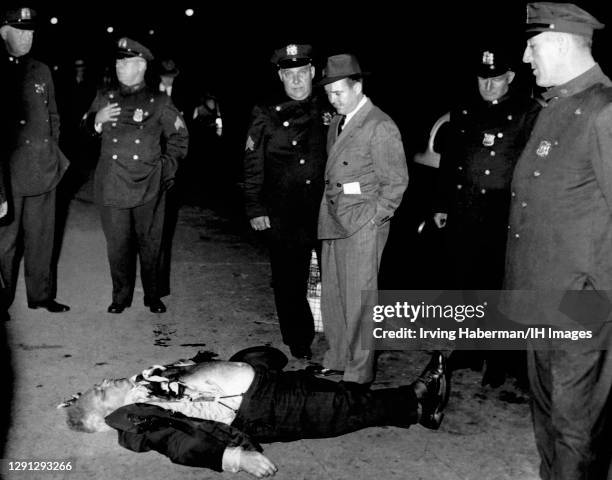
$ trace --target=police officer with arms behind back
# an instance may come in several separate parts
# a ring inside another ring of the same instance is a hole
[[[3,134],[0,150],[0,160],[10,173],[10,212],[8,222],[0,227],[0,264],[3,287],[0,302],[0,311],[5,320],[10,319],[7,311],[14,299],[19,263],[19,242],[23,239],[27,299],[29,308],[43,308],[52,313],[69,311],[69,307],[55,302],[56,286],[53,259],[55,234],[56,188],[70,163],[58,147],[59,131],[59,117],[56,106],[54,86],[50,70],[46,65],[30,56],[35,26],[35,10],[25,7],[6,10],[1,18],[0,33],[6,47],[6,53],[1,60],[0,91],[3,96],[0,130]]]
[[[246,145],[244,163],[244,191],[247,215],[254,230],[265,231],[269,244],[275,301],[283,340],[295,358],[310,359],[312,354],[310,348],[314,335],[314,322],[306,296],[310,262],[312,249],[321,250],[317,237],[317,220],[320,200],[323,192],[323,176],[326,158],[325,143],[329,114],[325,115],[324,100],[312,94],[312,81],[316,71],[311,62],[311,46],[291,44],[275,51],[271,60],[278,68],[278,74],[284,88],[284,95],[275,101],[254,107]]]
[[[116,66],[119,87],[99,92],[84,119],[85,127],[92,133],[101,137],[100,157],[95,176],[96,198],[101,210],[102,224],[106,239],[113,286],[112,304],[107,308],[109,313],[118,314],[131,305],[135,283],[136,253],[140,256],[141,276],[144,293],[144,304],[154,313],[163,313],[167,310],[161,299],[164,283],[160,277],[160,255],[165,213],[166,190],[173,184],[179,160],[186,155],[188,146],[188,133],[182,118],[169,96],[146,86],[144,79],[147,63],[154,59],[148,48],[130,38],[121,38],[118,43]]]

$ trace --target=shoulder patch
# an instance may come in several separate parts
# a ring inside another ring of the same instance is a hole
[[[246,142],[245,149],[246,150],[253,151],[255,145],[253,140],[251,136],[249,135]]]
[[[179,115],[178,114],[174,123],[175,128],[177,131],[181,129],[179,128],[186,128],[184,123],[182,119],[181,119]]]

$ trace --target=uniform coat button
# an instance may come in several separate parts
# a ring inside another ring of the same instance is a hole
[[[525,202],[521,202],[521,207],[525,208],[527,205],[527,203]]]
[[[117,159],[118,158],[116,154],[113,154],[112,157],[112,159]]]
[[[520,237],[519,233],[517,233],[513,236],[515,236],[515,238],[519,238]]]
[[[484,171],[485,175],[490,175],[490,173],[491,173],[489,169],[487,169]]]
[[[135,143],[138,144],[140,144],[140,139],[135,139]]]
[[[112,124],[112,127],[116,127],[116,123],[114,121]]]
[[[133,159],[136,160],[140,159],[139,158],[139,156],[137,155],[133,155]]]
[[[541,172],[537,170],[533,172],[533,176],[535,177],[539,177],[541,174]]]
[[[311,184],[311,180],[309,179],[308,179],[304,182],[307,184]]]
[[[511,192],[511,196],[514,197],[516,196],[516,194],[513,190],[513,192]]]
[[[291,142],[293,146],[297,145],[297,141],[295,140],[294,140]]]
[[[484,189],[481,189],[481,194],[485,194],[486,193],[486,189],[482,188]]]
[[[112,141],[113,143],[117,143],[118,142],[117,138],[113,138]]]
[[[305,164],[305,160],[304,159],[300,159],[299,163],[302,165]]]
[[[503,138],[503,134],[502,132],[498,132],[497,137],[499,138]]]
[[[19,122],[21,125],[25,125],[26,123],[26,121],[24,120],[22,120]]]
[[[30,144],[30,140],[28,139],[26,139],[25,142],[26,144]]]
[[[456,188],[459,190],[462,189],[462,185],[460,184],[458,184]]]
[[[283,124],[284,127],[288,127],[289,126],[289,122],[288,121],[284,121]]]
[[[496,154],[496,152],[495,151],[491,151],[490,154],[490,156],[495,156]]]

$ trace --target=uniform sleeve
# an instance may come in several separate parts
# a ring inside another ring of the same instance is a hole
[[[261,447],[240,431],[230,426],[213,421],[189,419],[179,414],[170,414],[159,407],[146,404],[135,404],[120,408],[106,417],[106,423],[118,431],[118,442],[123,447],[136,452],[156,451],[166,456],[174,463],[195,467],[208,468],[217,471],[223,471],[223,458],[227,447],[240,447],[245,450],[261,451]],[[161,412],[160,416],[155,414]]]
[[[185,123],[181,114],[172,102],[168,97],[165,104],[162,108],[161,120],[163,129],[164,143],[163,153],[161,158],[163,166],[162,179],[162,183],[167,189],[171,185],[178,169],[178,162],[186,156],[188,151],[189,135]]]
[[[249,219],[269,214],[263,202],[263,194],[266,142],[266,129],[267,117],[264,112],[259,106],[253,109],[251,122],[248,132],[245,148],[243,179],[243,190],[246,214]]]
[[[373,221],[378,225],[383,224],[391,218],[401,201],[408,184],[408,170],[400,133],[396,125],[391,121],[383,121],[375,129],[371,145],[374,168],[379,181],[379,187],[376,214]]]
[[[445,134],[440,145],[440,163],[434,189],[432,204],[433,213],[448,213],[450,201],[455,187],[455,174],[457,166],[459,163],[456,156],[457,148],[452,147],[459,145],[458,133],[458,129],[451,113],[451,118],[445,129]]]
[[[47,105],[51,130],[51,134],[56,143],[59,143],[60,129],[60,117],[58,111],[55,95],[55,91],[54,82],[50,71],[46,65],[45,67],[47,74],[48,78],[47,83]]]
[[[596,117],[591,134],[590,144],[592,149],[591,156],[593,166],[598,183],[607,203],[609,209],[612,213],[612,103],[606,106]]]

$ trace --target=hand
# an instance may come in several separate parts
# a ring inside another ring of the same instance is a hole
[[[251,227],[255,230],[263,230],[267,229],[271,227],[270,221],[268,216],[258,216],[260,217],[255,217],[250,219],[250,223]]]
[[[111,121],[116,121],[118,116],[121,112],[121,107],[118,106],[118,103],[109,103],[97,112],[95,118],[95,124],[102,124]]]
[[[264,455],[255,451],[242,451],[240,458],[240,469],[258,478],[272,476],[277,472],[278,468]]]
[[[5,201],[0,204],[0,218],[3,218],[8,212],[8,203],[9,202]]]
[[[435,213],[433,218],[434,222],[439,229],[443,228],[446,226],[447,218],[447,213],[437,212],[439,213]]]

